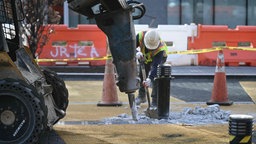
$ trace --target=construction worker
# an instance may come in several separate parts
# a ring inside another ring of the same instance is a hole
[[[150,30],[148,31],[143,31],[139,32],[136,36],[136,48],[140,47],[140,51],[137,51],[136,56],[136,57],[140,63],[145,65],[146,77],[147,78],[143,80],[141,66],[139,71],[139,75],[142,81],[141,82],[141,86],[139,90],[138,95],[135,100],[136,104],[139,105],[146,102],[146,95],[145,88],[152,87],[152,91],[151,95],[152,101],[151,106],[157,106],[157,95],[156,91],[157,89],[157,85],[155,81],[154,80],[157,75],[157,66],[161,64],[166,63],[165,62],[167,58],[167,45],[161,39],[157,31],[155,30]]]

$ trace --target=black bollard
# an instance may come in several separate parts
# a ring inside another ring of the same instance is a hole
[[[158,119],[167,119],[169,118],[170,102],[170,89],[171,71],[171,65],[165,64],[161,65],[159,65],[157,69],[157,77],[155,80],[155,81],[157,85],[157,103]]]
[[[229,120],[229,129],[230,141],[229,139],[230,144],[250,144],[252,143],[252,139],[253,121],[253,117],[249,115],[245,115],[235,114],[237,115],[233,114],[235,115],[230,115]]]

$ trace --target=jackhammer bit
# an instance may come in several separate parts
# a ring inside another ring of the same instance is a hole
[[[138,119],[138,111],[136,106],[134,93],[128,93],[129,104],[130,106],[132,116],[133,120],[137,121]]]

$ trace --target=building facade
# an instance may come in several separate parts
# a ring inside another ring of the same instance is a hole
[[[256,25],[256,0],[136,0],[145,4],[146,10],[145,15],[141,19],[133,21],[136,24],[145,24],[151,27],[157,27],[159,24],[164,25],[166,24],[171,25],[180,25],[193,23],[197,24],[214,25],[227,25],[231,28],[234,28],[238,25]],[[64,4],[64,19],[63,23],[68,25],[70,27],[75,27],[79,24],[95,24],[95,21],[79,14],[69,9],[68,8],[67,4]]]

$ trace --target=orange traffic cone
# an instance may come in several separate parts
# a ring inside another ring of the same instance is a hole
[[[115,80],[114,65],[112,62],[112,59],[108,59],[106,60],[104,76],[103,87],[102,97],[102,101],[98,102],[97,106],[121,106],[122,104],[122,103],[118,101],[117,87],[116,86]]]
[[[228,94],[226,81],[225,64],[224,59],[224,55],[222,50],[220,50],[217,57],[216,66],[215,74],[214,79],[214,87],[213,85],[211,100],[207,102],[207,105],[215,104],[224,105],[232,105],[233,103],[233,102],[228,100]]]

